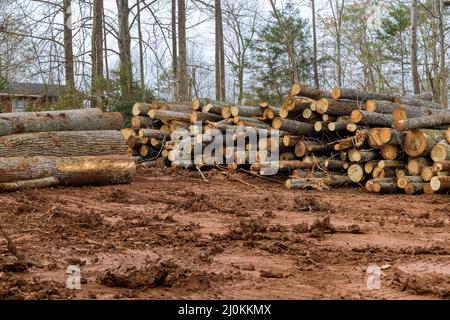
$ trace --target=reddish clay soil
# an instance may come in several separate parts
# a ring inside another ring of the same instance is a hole
[[[326,192],[285,190],[281,178],[277,183],[242,173],[225,174],[217,169],[204,173],[210,183],[205,183],[197,172],[168,169],[148,169],[140,172],[132,185],[101,187],[41,189],[0,195],[0,225],[17,249],[16,255],[25,255],[25,261],[19,261],[13,253],[13,249],[0,233],[0,299],[450,299],[450,195],[426,195],[418,196],[369,194],[360,189],[339,189]],[[66,268],[70,265],[81,265],[81,290],[66,290]],[[368,290],[366,283],[366,269],[373,264],[382,267],[381,290]]]

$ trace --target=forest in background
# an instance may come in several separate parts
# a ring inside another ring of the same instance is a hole
[[[190,101],[196,96],[238,104],[251,104],[261,100],[278,105],[295,81],[327,89],[334,86],[360,88],[370,91],[408,93],[432,92],[436,102],[448,107],[448,58],[447,54],[449,1],[439,0],[418,1],[290,0],[0,0],[0,88],[12,81],[34,82],[63,85],[67,88],[54,108],[75,108],[87,99],[94,105],[110,110],[125,111],[136,101],[164,100],[171,101]]]

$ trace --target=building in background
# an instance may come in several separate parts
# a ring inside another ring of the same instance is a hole
[[[65,90],[65,86],[41,84],[39,83],[24,83],[10,82],[2,89],[0,89],[0,111],[5,112],[22,112],[27,110],[25,109],[32,107],[32,109],[45,109],[50,104],[57,101],[60,93],[61,93]]]

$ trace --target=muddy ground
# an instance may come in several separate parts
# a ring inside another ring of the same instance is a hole
[[[325,192],[285,190],[281,180],[274,182],[240,173],[226,174],[216,169],[205,174],[210,183],[205,183],[197,172],[168,169],[148,169],[140,171],[134,183],[122,186],[42,189],[0,195],[0,225],[11,240],[10,244],[0,235],[0,299],[395,299],[450,299],[450,195],[424,195],[418,196],[369,194],[360,189],[342,189]],[[69,265],[81,265],[81,290],[66,289],[66,270]],[[368,290],[366,271],[370,264],[382,267],[381,290]]]

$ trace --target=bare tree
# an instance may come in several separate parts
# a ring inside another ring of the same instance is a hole
[[[343,77],[341,56],[342,40],[341,35],[342,37],[342,19],[343,13],[345,6],[345,0],[336,0],[333,4],[333,0],[329,0],[330,8],[331,6],[333,16],[335,33],[336,41],[336,56],[337,82],[338,86],[342,88],[343,82]]]
[[[439,21],[440,57],[440,65],[441,95],[441,102],[444,107],[448,109],[448,82],[446,66],[446,50],[445,35],[444,6],[444,0],[439,0]]]
[[[103,92],[102,86],[103,74],[103,16],[103,0],[93,0],[93,21],[92,44],[92,94],[96,97],[92,100],[94,105],[95,106],[99,106],[103,108],[102,100]]]
[[[318,67],[317,46],[317,39],[316,22],[315,1],[316,0],[311,0],[312,19],[312,23],[313,43],[313,66],[314,80],[315,86],[318,88],[320,86],[319,82]]]
[[[69,89],[74,89],[75,84],[74,65],[73,42],[72,19],[72,0],[63,0],[64,24],[64,39],[65,61],[65,74],[66,84]]]
[[[171,13],[171,27],[172,49],[172,65],[173,85],[173,89],[175,101],[180,101],[179,95],[178,82],[178,64],[177,31],[177,0],[172,0]]]

